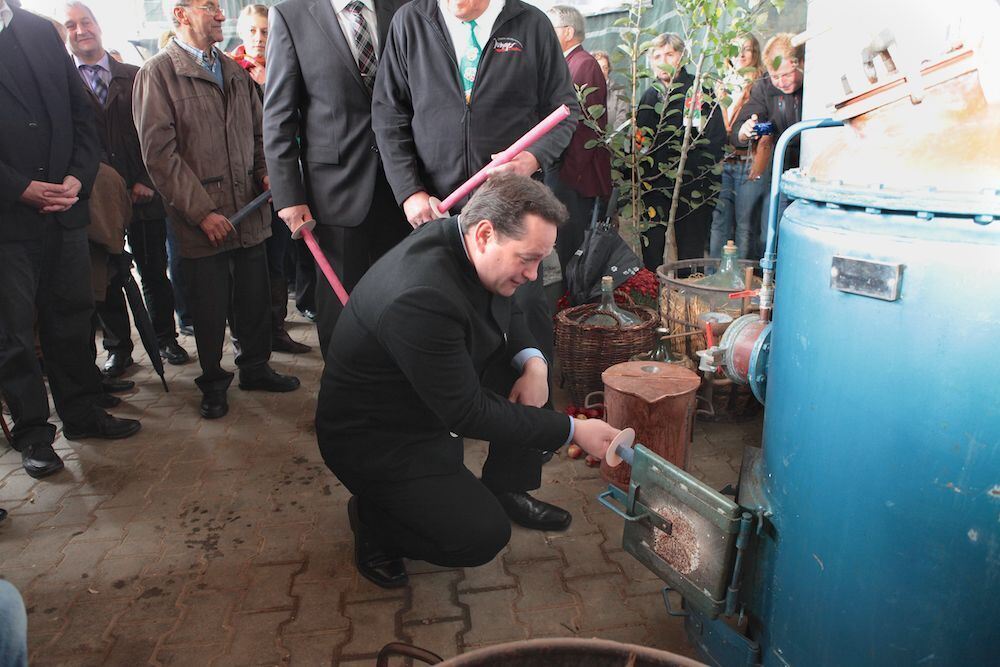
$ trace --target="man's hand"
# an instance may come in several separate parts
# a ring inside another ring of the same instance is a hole
[[[302,204],[293,206],[286,207],[278,211],[278,215],[290,230],[294,234],[305,222],[314,220],[308,205]]]
[[[261,182],[264,190],[270,190],[270,181],[269,177],[266,173],[262,178]]]
[[[136,182],[131,189],[131,200],[133,204],[142,204],[150,202],[155,195],[155,191],[142,183]]]
[[[573,442],[582,448],[586,453],[603,460],[610,443],[620,431],[601,420],[595,419],[588,419],[584,420],[575,420]]]
[[[754,130],[754,126],[758,121],[758,116],[754,114],[746,120],[740,128],[738,135],[739,140],[742,142],[746,142],[755,135]]]
[[[418,191],[406,199],[403,204],[403,209],[408,221],[414,229],[427,222],[443,217],[442,213],[439,208],[441,201],[434,197],[423,191]]]
[[[530,152],[522,151],[509,162],[505,164],[490,169],[488,173],[491,176],[504,173],[512,173],[523,176],[530,176],[540,169],[539,161]],[[490,157],[495,159],[498,154],[494,154]]]
[[[229,233],[235,229],[226,217],[216,212],[211,212],[198,224],[214,247],[218,247]]]
[[[513,386],[509,398],[510,402],[536,407],[543,407],[548,399],[548,368],[546,363],[538,357],[533,357],[528,359],[523,368],[521,375]]]
[[[62,212],[69,209],[78,202],[79,180],[67,176],[77,183],[76,191],[69,195],[65,184],[58,184],[40,181],[31,181],[19,198],[22,202],[44,213]]]

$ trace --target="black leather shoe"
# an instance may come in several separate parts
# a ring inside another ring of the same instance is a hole
[[[161,345],[159,349],[160,357],[172,365],[182,365],[190,361],[190,357],[186,350],[178,344],[176,340],[171,340],[165,344]]]
[[[193,337],[194,335],[194,329],[192,325],[182,325],[178,327],[179,333],[186,336]]]
[[[68,440],[78,440],[88,438],[97,438],[113,440],[127,438],[138,432],[141,428],[141,424],[138,420],[123,418],[117,418],[101,410],[96,416],[92,423],[78,426],[64,425],[63,434]]]
[[[133,359],[128,355],[123,353],[113,352],[109,354],[103,369],[103,374],[109,378],[116,378],[121,376],[128,368],[134,364]]]
[[[120,393],[131,390],[135,387],[135,382],[130,380],[121,380],[110,378],[106,378],[102,380],[101,385],[102,391],[107,394]]]
[[[510,519],[514,522],[527,528],[548,531],[559,531],[566,530],[571,524],[572,516],[569,512],[556,506],[534,498],[525,492],[506,492],[495,494]]]
[[[64,464],[50,443],[38,443],[27,447],[21,451],[22,457],[22,464],[27,474],[36,479],[50,475],[64,468]]]
[[[348,511],[350,523],[355,539],[355,558],[356,566],[360,574],[373,583],[380,587],[389,589],[402,587],[408,585],[409,581],[402,558],[389,553],[369,537],[367,528],[361,523],[357,510],[357,497],[351,496],[348,505]]]
[[[108,409],[116,407],[121,403],[121,399],[118,397],[106,392],[101,392],[97,397],[94,402],[96,406],[104,409]]]
[[[283,352],[294,354],[303,354],[309,352],[312,348],[308,345],[296,341],[291,338],[285,329],[283,329],[272,333],[272,351]]]
[[[203,395],[200,407],[200,413],[203,418],[208,419],[217,419],[225,416],[228,412],[228,404],[225,392],[211,392]]]
[[[241,374],[239,385],[240,389],[247,391],[264,391],[278,393],[288,392],[296,390],[300,385],[298,378],[279,374],[269,367],[265,366],[263,371],[252,377],[246,378]]]

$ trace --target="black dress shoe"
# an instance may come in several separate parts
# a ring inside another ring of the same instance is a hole
[[[272,333],[272,351],[283,352],[294,354],[301,354],[309,352],[312,348],[308,345],[293,340],[289,335],[286,330],[282,329]]]
[[[178,327],[179,333],[186,336],[193,337],[194,335],[194,329],[192,325],[182,325]]]
[[[178,344],[176,340],[171,340],[159,347],[159,353],[162,359],[166,360],[170,365],[181,365],[190,361],[190,357],[186,350]]]
[[[113,440],[127,438],[138,432],[141,428],[141,424],[138,420],[123,418],[117,418],[100,410],[92,423],[84,425],[64,425],[63,434],[68,440],[78,440],[88,438],[96,438]]]
[[[126,370],[126,369],[134,364],[132,357],[127,354],[112,351],[109,355],[103,368],[103,372],[106,377],[113,378],[120,377]]]
[[[110,394],[119,393],[131,390],[135,387],[135,382],[130,380],[122,380],[110,378],[104,378],[101,383],[102,392]]]
[[[108,409],[116,407],[122,402],[120,398],[109,393],[101,392],[97,397],[94,402],[96,406],[104,409]]]
[[[572,515],[567,511],[556,506],[534,498],[525,492],[506,492],[495,494],[510,519],[514,522],[527,528],[548,531],[561,531],[568,528],[572,520]]]
[[[278,393],[289,392],[299,388],[300,384],[298,378],[279,374],[269,367],[265,366],[263,371],[259,372],[251,377],[244,377],[241,372],[239,384],[240,389],[248,391],[264,391]]]
[[[206,419],[217,419],[225,416],[228,412],[228,404],[225,392],[210,392],[204,394],[200,406],[200,415]]]
[[[402,587],[408,585],[409,581],[402,558],[396,555],[388,553],[385,549],[371,539],[365,526],[360,520],[357,509],[357,497],[351,496],[348,505],[348,511],[350,523],[355,539],[355,558],[356,566],[360,574],[373,583],[380,587],[389,589]]]
[[[21,450],[23,467],[28,475],[36,479],[50,475],[64,468],[64,464],[50,443],[39,443],[28,446]]]

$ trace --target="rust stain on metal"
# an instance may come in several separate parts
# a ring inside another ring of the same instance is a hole
[[[1000,500],[1000,484],[999,484],[992,487],[987,493],[992,497]]]

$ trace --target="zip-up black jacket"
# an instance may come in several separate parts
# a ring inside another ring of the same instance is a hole
[[[518,0],[507,0],[485,44],[468,106],[461,86],[455,52],[436,0],[415,0],[402,7],[394,17],[379,66],[373,101],[372,122],[387,177],[399,204],[420,190],[443,199],[491,160],[491,154],[502,151],[560,105],[566,104],[574,114],[529,148],[544,170],[554,163],[565,150],[576,127],[579,107],[566,61],[549,19],[538,9]]]

